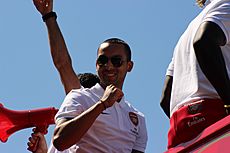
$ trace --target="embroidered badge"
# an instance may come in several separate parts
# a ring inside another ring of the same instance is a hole
[[[191,114],[195,114],[201,112],[202,108],[202,103],[198,103],[194,104],[188,105],[188,112]]]
[[[136,114],[133,112],[129,112],[129,117],[132,123],[136,126],[137,126],[139,121],[138,122],[138,118],[137,114]]]

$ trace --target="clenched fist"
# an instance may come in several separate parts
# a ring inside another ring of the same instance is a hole
[[[33,2],[38,11],[42,14],[40,15],[44,15],[52,11],[53,9],[53,0],[33,0]]]
[[[106,87],[104,94],[101,99],[101,102],[105,104],[103,105],[107,108],[112,106],[115,102],[120,100],[123,96],[124,95],[121,89],[117,88],[113,85],[110,85]]]

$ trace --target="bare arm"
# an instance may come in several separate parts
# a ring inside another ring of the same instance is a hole
[[[220,46],[224,46],[226,42],[226,38],[223,31],[222,30],[218,25],[212,22],[204,22],[199,28],[196,34],[194,41],[194,47],[196,56],[199,64],[203,72],[208,79],[216,90],[219,95],[226,105],[230,103],[230,82],[225,63],[221,50]]]
[[[103,96],[100,101],[99,101],[81,114],[70,120],[61,120],[61,122],[58,122],[55,129],[53,139],[53,143],[55,147],[57,150],[62,151],[70,147],[78,142],[88,130],[92,125],[96,119],[101,113],[104,109],[105,109],[104,104],[107,108],[112,106],[117,100],[122,98],[123,94],[123,92],[119,89],[112,85],[109,86],[108,85]]]
[[[51,53],[53,60],[54,64],[58,71],[63,85],[65,90],[66,94],[71,90],[80,88],[80,83],[76,74],[73,69],[70,55],[69,55],[65,42],[58,25],[55,19],[53,18],[46,22],[47,27],[49,36],[49,40]]]
[[[164,86],[162,91],[161,102],[160,100],[160,105],[165,113],[168,117],[169,119],[170,117],[170,103],[171,93],[173,78],[174,77],[170,76],[167,75],[164,82]]]
[[[48,32],[49,41],[51,53],[54,64],[58,71],[63,85],[66,93],[75,88],[76,89],[80,88],[80,83],[78,78],[76,74],[73,69],[72,64],[71,58],[68,52],[67,45],[66,47],[65,41],[62,34],[57,22],[53,16],[45,21]],[[43,0],[45,1],[37,0],[33,0],[34,4],[37,9],[43,16],[53,10],[53,0]]]

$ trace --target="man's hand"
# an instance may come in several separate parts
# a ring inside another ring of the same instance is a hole
[[[28,147],[27,150],[28,150],[34,153],[47,153],[48,149],[47,144],[45,139],[44,134],[43,134],[39,132],[34,132],[37,130],[34,128],[30,138],[29,137],[29,142],[27,143]]]
[[[53,0],[33,0],[33,2],[38,11],[40,12],[42,16],[52,11],[53,9]]]
[[[123,96],[124,95],[122,91],[123,90],[121,90],[117,88],[113,85],[108,85],[110,86],[107,86],[103,96],[102,95],[101,102],[105,104],[106,108],[111,107],[115,102],[120,100]]]

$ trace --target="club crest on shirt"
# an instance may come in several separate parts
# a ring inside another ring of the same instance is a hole
[[[203,110],[202,103],[197,103],[195,104],[188,105],[188,112],[191,114],[195,114],[201,112],[202,108]]]
[[[133,123],[136,127],[138,124],[139,123],[137,114],[136,114],[133,112],[129,112],[129,117],[132,123]]]

